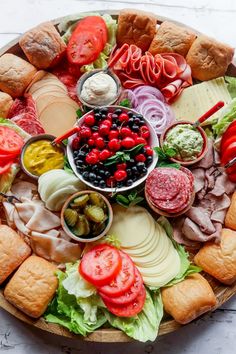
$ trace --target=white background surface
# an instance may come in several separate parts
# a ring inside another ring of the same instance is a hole
[[[174,333],[161,337],[154,343],[148,343],[144,344],[135,342],[131,343],[117,344],[86,343],[79,340],[71,340],[49,334],[26,325],[0,309],[0,353],[15,354],[76,354],[81,353],[92,354],[147,354],[151,353],[160,354],[236,354],[236,298],[230,301],[214,313],[186,326]],[[144,9],[163,16],[169,17],[193,27],[198,30],[230,44],[236,48],[236,0],[230,0],[142,0],[123,0],[122,2],[114,0],[92,1],[66,0],[0,0],[0,47],[26,30],[43,21],[77,12],[112,9],[120,9],[126,7]]]

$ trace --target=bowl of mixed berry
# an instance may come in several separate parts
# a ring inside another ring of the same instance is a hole
[[[145,181],[149,172],[154,169],[157,162],[157,157],[152,148],[159,145],[158,137],[150,124],[142,115],[131,109],[119,106],[109,106],[96,108],[82,116],[78,121],[79,132],[68,139],[67,154],[69,162],[75,174],[86,184],[90,187],[104,192],[125,191],[133,188]]]

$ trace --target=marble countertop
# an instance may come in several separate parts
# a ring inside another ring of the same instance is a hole
[[[209,314],[189,325],[185,326],[176,332],[158,338],[155,343],[140,343],[136,342],[120,344],[89,343],[79,340],[72,340],[50,334],[24,324],[0,308],[0,353],[15,354],[73,354],[86,353],[101,354],[105,353],[112,354],[148,354],[152,353],[165,354],[232,354],[236,352],[236,298],[234,298],[213,313]],[[235,25],[236,13],[236,2],[232,0],[161,0],[125,0],[121,1],[111,0],[90,1],[70,0],[0,0],[0,46],[2,46],[26,30],[43,21],[66,15],[72,13],[85,11],[121,9],[125,7],[136,8],[150,11],[163,16],[169,17],[186,24],[196,29],[236,47]]]

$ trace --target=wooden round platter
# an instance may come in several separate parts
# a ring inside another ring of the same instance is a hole
[[[62,336],[76,339],[80,338],[86,341],[99,342],[128,342],[133,340],[121,331],[114,329],[101,329],[97,330],[86,337],[85,338],[81,336],[73,334],[64,328],[56,324],[46,323],[42,317],[36,320],[33,319],[24,314],[6,301],[3,295],[3,289],[0,288],[0,307],[7,311],[15,317],[26,323],[43,330]],[[231,286],[226,286],[220,283],[208,275],[204,275],[210,283],[217,298],[217,303],[214,309],[219,307],[233,296],[236,294],[236,283]],[[0,49],[0,56],[6,53],[11,53],[25,58],[25,57],[19,45],[19,37],[18,37]],[[163,335],[174,331],[183,326],[172,319],[164,317],[159,330],[159,335]],[[166,20],[170,21],[182,26],[187,27],[183,24],[168,18],[159,16],[156,16],[157,24],[160,24]],[[236,77],[236,67],[233,63],[228,68],[227,74]],[[117,11],[97,11],[100,13],[108,13],[115,18],[119,17]],[[64,18],[63,16],[62,18],[58,18],[52,21],[56,27]],[[198,34],[200,33],[194,30]]]

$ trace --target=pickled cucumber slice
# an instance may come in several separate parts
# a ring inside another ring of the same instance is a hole
[[[86,205],[86,204],[89,200],[89,195],[87,194],[83,194],[85,195],[82,195],[74,199],[72,203],[70,203],[70,206],[73,208],[82,207]]]
[[[99,223],[103,221],[105,216],[103,209],[101,207],[94,205],[89,205],[85,207],[84,212],[88,219],[96,223]]]
[[[87,236],[90,232],[90,226],[88,221],[85,215],[78,215],[78,219],[75,226],[74,227],[72,231],[77,236]]]
[[[72,227],[76,224],[78,217],[78,215],[76,211],[72,209],[68,208],[66,210],[65,208],[64,214],[64,218],[67,224]]]
[[[95,193],[90,193],[89,199],[90,197],[90,202],[94,205],[101,207],[103,210],[106,206],[106,205],[103,199],[99,194],[94,192]]]
[[[97,223],[93,224],[92,230],[92,234],[95,236],[96,236],[102,233],[106,226],[106,224],[104,221],[100,223]]]

